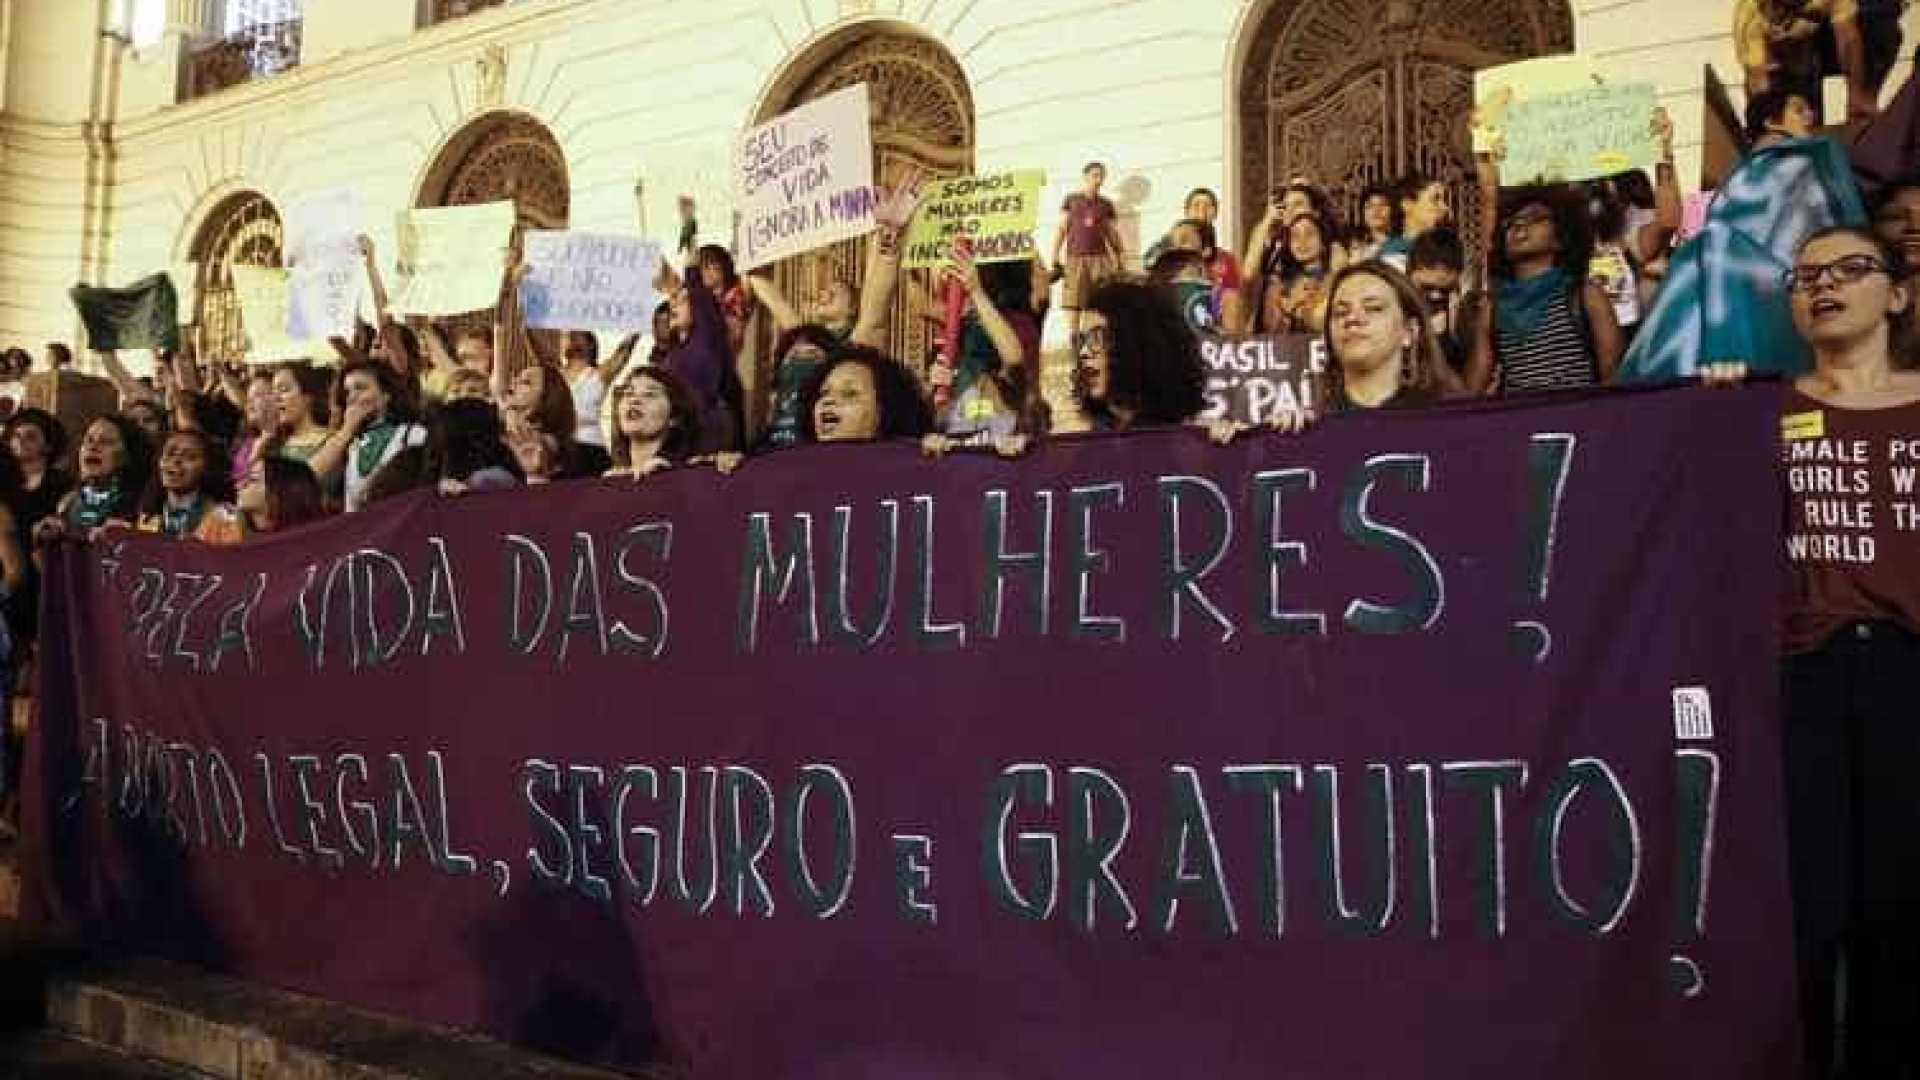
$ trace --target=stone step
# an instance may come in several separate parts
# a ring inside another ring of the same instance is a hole
[[[35,1080],[205,1080],[203,1074],[125,1055],[83,1040],[44,1032],[36,1032],[0,1038],[0,1080],[31,1077]]]
[[[477,1036],[405,1022],[321,1000],[267,988],[176,965],[142,959],[93,962],[53,974],[47,988],[47,1022],[51,1031],[218,1080],[388,1080],[392,1078],[603,1080],[627,1075],[546,1058]]]

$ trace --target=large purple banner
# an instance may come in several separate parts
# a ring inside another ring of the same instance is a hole
[[[1636,392],[1329,419],[1306,437],[1252,437],[1223,450],[1195,431],[1055,440],[1024,461],[922,459],[911,447],[819,447],[756,460],[731,479],[701,471],[450,501],[425,496],[228,551],[132,539],[49,553],[41,720],[29,761],[28,906],[91,936],[299,990],[605,1062],[664,1064],[697,1076],[1793,1076],[1796,1053],[1775,678],[1781,564],[1777,394],[1756,389]]]

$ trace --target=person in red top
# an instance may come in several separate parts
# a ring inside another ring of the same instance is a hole
[[[1787,494],[1787,554],[1792,569],[1784,629],[1787,808],[1805,1044],[1810,1076],[1830,1076],[1843,1051],[1848,1076],[1920,1076],[1920,794],[1913,781],[1920,773],[1920,371],[1902,369],[1893,358],[1895,328],[1910,318],[1914,299],[1901,253],[1865,229],[1839,226],[1816,233],[1804,243],[1788,280],[1795,324],[1814,349],[1815,365],[1786,394],[1782,427]],[[1740,376],[1738,365],[1713,365],[1709,382]]]
[[[1112,202],[1100,194],[1106,178],[1106,168],[1101,162],[1091,162],[1083,168],[1084,188],[1065,199],[1053,249],[1053,262],[1064,274],[1062,306],[1068,313],[1070,330],[1077,331],[1088,299],[1096,287],[1119,272],[1124,248],[1116,228],[1117,212]]]

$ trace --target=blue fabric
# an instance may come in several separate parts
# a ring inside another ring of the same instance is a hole
[[[1803,239],[1825,226],[1864,224],[1865,213],[1843,149],[1826,138],[1794,139],[1755,151],[1728,179],[1716,196],[1702,232],[1674,252],[1664,287],[1622,363],[1618,378],[1622,382],[1644,382],[1691,376],[1706,362],[1740,361],[1759,371],[1799,374],[1811,366],[1811,352],[1794,328],[1784,278]]]
[[[1522,336],[1530,334],[1544,316],[1554,296],[1567,294],[1572,277],[1562,268],[1557,267],[1530,279],[1506,279],[1495,282],[1496,326],[1505,331]]]

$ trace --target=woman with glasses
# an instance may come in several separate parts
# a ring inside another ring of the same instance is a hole
[[[1466,381],[1475,392],[1520,393],[1590,387],[1611,380],[1623,352],[1623,341],[1612,303],[1601,289],[1587,281],[1593,242],[1587,205],[1562,187],[1517,188],[1501,200],[1496,180],[1483,173],[1483,197],[1490,205],[1504,201],[1490,245],[1493,303],[1478,317]]]
[[[1197,339],[1188,327],[1175,296],[1166,288],[1131,280],[1111,280],[1093,290],[1072,341],[1076,358],[1075,397],[1091,428],[1102,431],[1121,431],[1142,427],[1189,423],[1204,408],[1204,371]]]
[[[1837,226],[1807,239],[1787,279],[1795,326],[1812,347],[1815,364],[1786,393],[1782,426],[1787,484],[1787,552],[1792,571],[1784,627],[1785,750],[1788,818],[1803,1028],[1811,1076],[1830,1076],[1843,1051],[1851,1076],[1920,1076],[1920,921],[1920,799],[1912,779],[1920,774],[1920,451],[1920,373],[1898,363],[1891,342],[1911,316],[1915,299],[1901,252],[1866,229]],[[1702,372],[1708,383],[1737,381],[1745,375],[1740,365],[1715,364]]]

